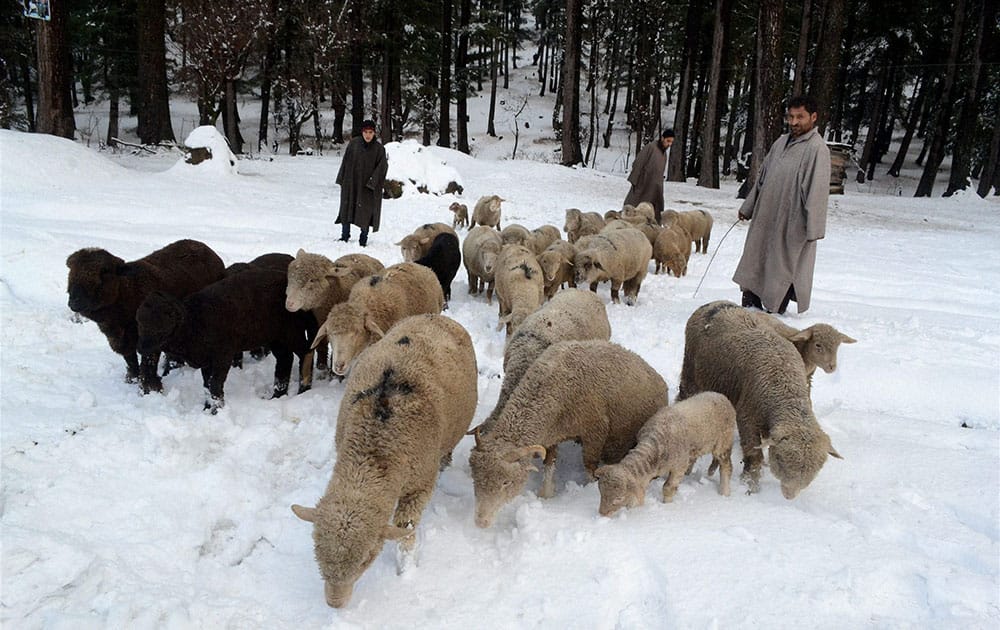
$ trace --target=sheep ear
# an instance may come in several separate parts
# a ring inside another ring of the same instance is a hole
[[[507,324],[511,321],[512,315],[513,314],[509,314],[504,316],[499,319],[498,324],[495,331],[500,331],[504,329]]]
[[[325,322],[317,331],[316,335],[310,347],[310,350],[315,350],[319,345],[325,341],[328,335],[327,327]]]
[[[296,255],[296,258],[302,258],[306,253],[304,249],[300,248],[299,248]]]
[[[789,337],[789,341],[793,342],[804,341],[808,341],[812,338],[813,332],[812,327],[800,331]]]
[[[403,242],[401,241],[399,242],[394,243],[395,246],[402,246]]]
[[[606,471],[606,466],[599,466],[593,473],[594,478],[596,479],[600,479],[600,478]]]
[[[604,269],[600,262],[599,261],[595,259],[594,261],[593,259],[593,266],[598,269]]]
[[[475,449],[480,449],[480,435],[481,425],[478,425],[472,429],[465,434],[474,436],[475,442]]]
[[[841,333],[840,335],[840,339],[841,343],[843,343],[852,344],[857,342],[857,340],[850,337]]]
[[[367,314],[365,318],[365,328],[369,331],[381,338],[386,335],[378,325],[371,314]]]
[[[832,445],[832,442],[828,450],[828,454],[833,457],[843,460],[844,459],[836,450]]]
[[[303,521],[311,522],[315,522],[315,516],[316,508],[312,507],[305,507],[294,503],[291,508],[295,515]]]

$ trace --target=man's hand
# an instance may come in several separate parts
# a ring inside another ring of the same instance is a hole
[[[739,213],[738,216],[738,220],[741,221],[745,221],[750,219],[751,218],[741,213]]]

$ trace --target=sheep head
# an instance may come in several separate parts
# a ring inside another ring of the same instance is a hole
[[[579,285],[599,282],[605,280],[608,276],[604,262],[604,257],[602,252],[598,251],[582,251],[574,257],[573,265],[575,269],[575,281]]]
[[[139,306],[136,313],[136,321],[138,328],[138,350],[144,354],[159,351],[174,335],[177,330],[184,322],[184,308],[182,303],[176,298],[161,291],[157,291],[150,294]]]
[[[361,309],[357,305],[346,302],[334,306],[330,311],[326,321],[318,332],[313,345],[314,349],[324,337],[328,337],[334,349],[333,358],[333,371],[340,376],[346,374],[349,365],[358,354],[377,339],[383,337],[384,333],[375,321],[371,314]]]
[[[617,465],[600,466],[593,474],[597,478],[601,498],[598,512],[603,516],[609,516],[622,508],[630,508],[643,505],[645,496],[645,489],[636,478]]]
[[[124,260],[100,248],[85,248],[75,252],[67,258],[66,264],[69,269],[67,288],[69,308],[75,312],[86,315],[117,302],[120,286],[120,278],[127,274],[127,266]]]
[[[806,364],[816,365],[828,373],[835,372],[837,365],[837,351],[841,343],[856,343],[855,339],[841,333],[830,325],[824,324],[815,324],[793,335],[790,339],[800,351]]]
[[[519,494],[526,483],[529,473],[539,470],[532,462],[535,456],[544,457],[546,452],[544,447],[537,445],[518,447],[511,446],[495,450],[477,440],[477,445],[470,453],[470,463],[474,485],[476,508],[475,520],[478,527],[486,528],[491,526],[499,509]]]
[[[810,420],[804,418],[801,422],[787,419],[777,423],[771,430],[768,451],[768,464],[775,477],[780,481],[782,494],[788,500],[794,499],[800,491],[810,484],[824,464],[828,455],[839,459],[843,459],[833,447],[829,436],[820,429],[814,418]]]

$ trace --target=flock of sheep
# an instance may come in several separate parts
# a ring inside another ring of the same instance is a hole
[[[97,248],[80,249],[67,258],[69,307],[97,323],[113,350],[126,358],[128,380],[138,380],[143,392],[160,391],[159,358],[200,368],[208,395],[204,406],[214,412],[223,405],[225,377],[246,351],[266,349],[275,355],[274,396],[287,394],[294,356],[299,359],[299,392],[310,388],[314,368],[346,379],[335,434],[336,463],[327,490],[314,507],[291,506],[297,516],[314,524],[315,551],[329,606],[340,607],[349,601],[355,582],[379,554],[385,540],[396,540],[404,554],[412,551],[419,519],[455,446],[468,433],[476,440],[470,456],[477,526],[490,527],[500,509],[522,492],[538,457],[543,461],[540,497],[552,497],[558,444],[572,439],[580,443],[586,474],[599,483],[601,515],[641,504],[653,478],[664,477],[663,501],[669,501],[699,455],[712,454],[711,474],[719,470],[719,493],[729,495],[734,434],[738,431],[744,466],[742,475],[751,492],[757,491],[764,458],[790,500],[814,479],[828,456],[840,457],[813,414],[809,388],[815,367],[834,371],[838,345],[855,341],[825,323],[795,330],[767,314],[716,301],[698,308],[687,321],[681,378],[676,403],[668,406],[668,384],[640,356],[610,342],[611,327],[596,285],[610,281],[612,300],[634,305],[651,260],[676,276],[684,275],[692,247],[705,253],[713,224],[709,213],[665,211],[659,226],[648,203],[601,215],[567,209],[564,241],[557,227],[500,226],[501,197],[480,198],[470,220],[466,206],[452,203],[454,222],[423,225],[398,243],[404,261],[387,267],[373,257],[352,253],[333,261],[316,253],[270,254],[229,267],[204,243],[184,239],[130,263]],[[452,281],[464,259],[470,293],[498,297],[498,329],[507,328],[502,389],[490,415],[470,432],[478,396],[476,355],[468,331],[444,315]],[[461,246],[455,229],[468,229]]]

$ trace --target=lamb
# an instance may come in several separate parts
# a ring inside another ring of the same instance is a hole
[[[495,273],[495,281],[499,307],[499,322],[496,330],[506,327],[508,337],[519,326],[524,319],[544,302],[544,281],[542,271],[533,252],[526,247],[519,245],[504,245],[497,259]]]
[[[692,211],[678,212],[666,209],[660,219],[665,227],[678,223],[690,236],[695,245],[695,252],[706,253],[713,224],[713,217],[705,210],[699,209]]]
[[[266,345],[277,359],[274,374],[274,398],[287,394],[293,353],[300,358],[300,392],[307,390],[311,383],[311,365],[304,360],[309,351],[308,335],[315,329],[315,320],[310,312],[291,313],[284,308],[285,273],[266,268],[251,268],[222,279],[182,299],[160,291],[149,294],[136,311],[139,348],[144,353],[162,350],[178,356],[191,366],[201,368],[203,380],[210,397],[204,404],[214,415],[224,404],[224,385],[235,354]]]
[[[609,341],[611,329],[604,304],[597,295],[589,291],[573,289],[558,292],[551,300],[527,317],[506,344],[503,364],[504,378],[497,402],[493,410],[482,426],[489,427],[499,414],[526,372],[539,356],[551,345],[560,341],[593,340]]]
[[[405,318],[361,357],[348,379],[337,418],[335,440],[336,459],[329,485],[315,507],[290,506],[298,517],[313,524],[315,555],[324,583],[326,604],[338,608],[347,605],[356,582],[378,556],[386,540],[397,540],[401,553],[412,554],[416,530],[424,509],[433,492],[439,471],[451,462],[451,453],[467,429],[477,406],[477,365],[471,338],[461,325],[441,315],[422,315]]]
[[[485,290],[487,303],[491,305],[495,277],[494,273],[496,261],[502,247],[502,241],[499,232],[487,226],[475,226],[468,233],[462,244],[462,254],[468,277],[469,294],[476,294]]]
[[[455,214],[452,226],[454,230],[464,226],[468,229],[470,228],[469,221],[468,210],[467,205],[456,202],[450,203],[449,210]]]
[[[552,244],[561,240],[561,233],[558,228],[552,225],[546,224],[531,231],[532,240],[530,245],[537,255],[541,255],[542,252]]]
[[[221,258],[203,242],[185,239],[170,244],[142,258],[128,262],[100,248],[83,248],[71,254],[65,262],[69,269],[67,288],[69,309],[95,322],[106,337],[112,350],[123,357],[127,365],[126,380],[131,383],[138,379],[142,392],[162,391],[162,382],[157,372],[160,351],[143,353],[140,362],[137,353],[139,333],[136,321],[136,312],[141,302],[154,291],[161,291],[177,297],[184,297],[224,277],[225,266]]]
[[[426,313],[433,314],[440,313],[444,305],[443,292],[436,276],[428,267],[410,262],[403,262],[389,267],[377,274],[367,276],[354,285],[347,300],[331,308],[326,320],[320,327],[312,346],[316,346],[328,337],[334,348],[333,372],[339,375],[346,374],[350,363],[363,350],[385,334],[395,323],[408,316]]]
[[[827,373],[835,372],[837,365],[837,351],[841,343],[856,344],[856,340],[840,332],[828,324],[818,323],[801,330],[787,325],[771,315],[756,311],[751,311],[755,318],[761,323],[774,329],[778,334],[787,339],[795,346],[803,360],[808,386],[811,392],[812,377],[817,367],[821,368]]]
[[[713,457],[709,474],[720,468],[719,494],[729,497],[732,468],[731,456],[735,427],[735,410],[726,397],[716,392],[703,392],[672,406],[662,408],[645,423],[638,434],[638,443],[619,463],[603,466],[595,471],[600,491],[599,514],[609,516],[622,507],[628,508],[643,505],[646,489],[654,477],[665,477],[661,495],[664,502],[671,502],[683,477],[699,456],[710,452]]]
[[[652,255],[655,262],[655,268],[654,273],[659,274],[661,270],[671,273],[678,278],[686,274],[689,259],[691,251],[691,239],[688,233],[679,225],[675,223],[669,227],[661,229],[653,244]]]
[[[679,396],[679,401],[703,391],[715,391],[726,395],[735,408],[744,465],[742,476],[752,493],[759,490],[760,471],[763,461],[762,445],[769,444],[768,462],[773,474],[780,482],[783,496],[791,500],[814,479],[829,455],[841,458],[820,426],[812,409],[803,363],[795,347],[771,328],[760,324],[755,314],[730,302],[717,301],[699,307],[688,320],[685,332],[685,345]]]
[[[503,245],[507,245],[511,244],[522,245],[533,250],[533,236],[532,232],[522,225],[518,224],[510,224],[500,232]]]
[[[449,233],[458,237],[454,229],[446,224],[438,222],[439,223],[425,224],[415,230],[400,241],[396,245],[400,246],[402,255],[405,262],[412,262],[426,255],[429,251],[437,235],[443,233]]]
[[[476,502],[475,522],[480,527],[490,527],[500,508],[522,491],[530,471],[537,470],[531,462],[534,456],[544,457],[545,469],[540,497],[551,497],[554,493],[554,475],[557,444],[577,438],[581,443],[584,467],[590,477],[601,463],[617,463],[635,444],[638,430],[668,399],[667,384],[640,356],[605,340],[555,342],[532,363],[494,421],[488,426],[481,425],[472,431],[477,438],[470,459]]]
[[[434,272],[442,289],[446,308],[448,302],[451,298],[451,283],[455,276],[461,263],[461,255],[459,241],[456,235],[449,233],[440,233],[435,238],[428,253],[414,262],[429,268]]]
[[[599,234],[591,241],[586,249],[578,250],[573,262],[578,286],[589,282],[591,290],[596,292],[597,284],[608,279],[611,283],[612,303],[619,303],[619,288],[624,288],[626,305],[634,305],[643,280],[648,270],[648,263],[651,257],[652,248],[647,238],[639,231],[633,228],[625,228]]]
[[[496,195],[482,196],[475,205],[471,221],[471,226],[474,227],[480,225],[492,227],[499,231],[500,230],[501,208],[501,203],[505,200]]]
[[[537,257],[544,276],[544,292],[547,299],[552,299],[563,285],[568,283],[570,287],[576,287],[573,265],[576,249],[572,243],[558,239]]]
[[[312,253],[299,249],[293,261],[287,265],[287,282],[285,304],[286,309],[290,311],[310,311],[318,324],[325,321],[332,307],[346,300],[354,284],[361,278],[381,271],[385,267],[379,260],[364,254],[349,254],[332,261],[323,255]],[[328,368],[328,353],[327,344],[321,344],[318,348],[317,362],[321,371],[325,373]]]
[[[565,221],[563,230],[566,232],[568,242],[575,243],[580,237],[599,233],[605,224],[604,218],[599,214],[595,212],[589,212],[583,213],[578,209],[574,208],[566,209],[565,216]]]

